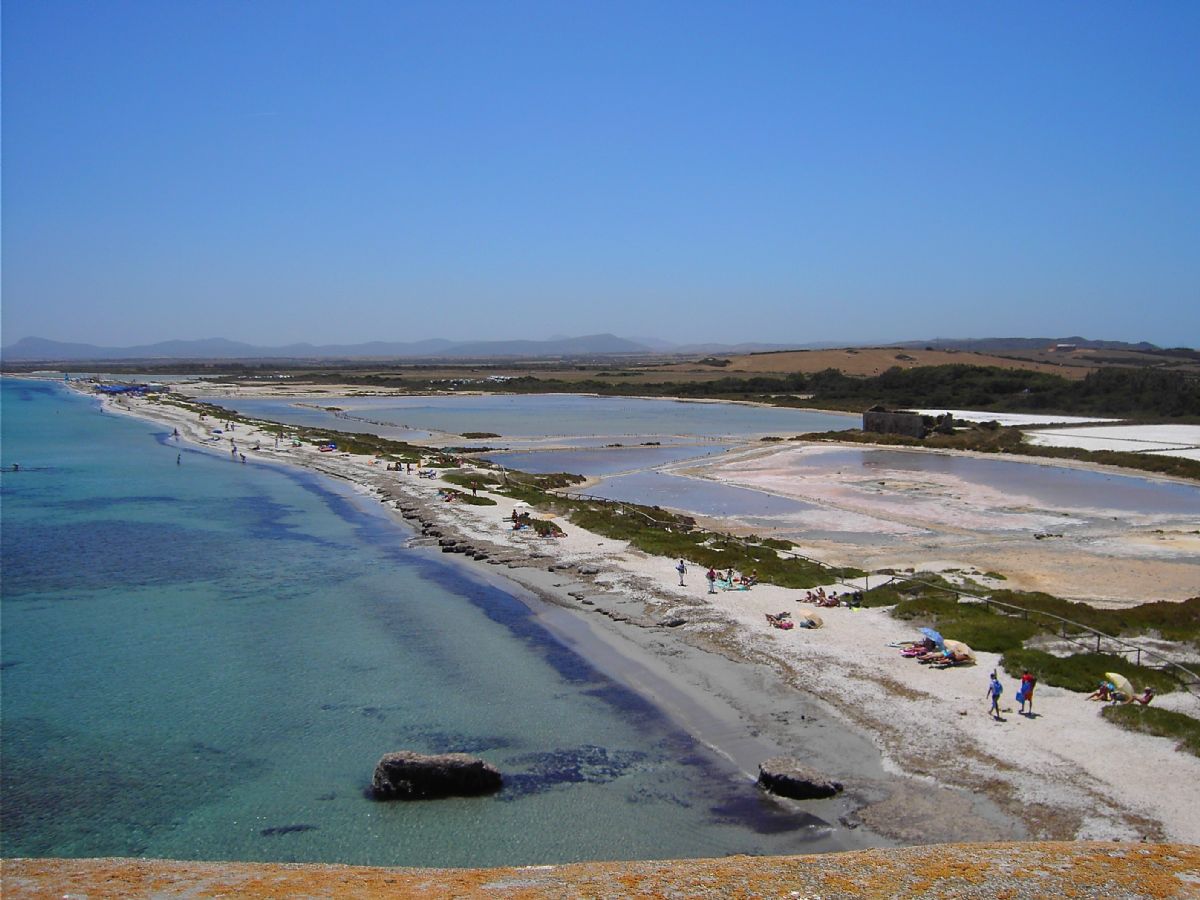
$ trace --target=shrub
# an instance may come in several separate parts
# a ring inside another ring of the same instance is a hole
[[[1026,668],[1043,683],[1079,692],[1092,692],[1103,679],[1107,671],[1117,672],[1126,676],[1139,691],[1151,686],[1157,693],[1169,693],[1178,687],[1178,680],[1161,670],[1135,665],[1124,657],[1105,654],[1085,653],[1059,657],[1037,650],[1016,648],[1005,652],[1000,664],[1008,674],[1018,677]]]

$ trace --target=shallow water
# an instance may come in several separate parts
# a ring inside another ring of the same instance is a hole
[[[1077,509],[1105,509],[1132,513],[1200,516],[1200,487],[1182,483],[1054,465],[941,454],[855,448],[810,448],[786,458],[788,465],[809,474],[816,470],[871,477],[885,470],[941,475],[993,489],[1015,498],[1028,498],[1048,508]]]
[[[700,403],[661,399],[617,398],[570,394],[513,395],[489,394],[483,395],[388,397],[324,397],[310,402],[322,407],[335,406],[359,420],[354,431],[368,421],[378,427],[437,431],[455,435],[473,432],[491,432],[508,439],[528,439],[549,436],[614,440],[635,437],[640,441],[684,436],[712,438],[774,434],[783,436],[856,427],[861,423],[859,416],[729,403]],[[294,423],[342,427],[334,423],[354,421],[317,410],[294,407],[295,400],[222,400],[212,399],[245,414]]]
[[[594,449],[589,450],[516,452],[484,454],[481,458],[509,468],[531,473],[558,473],[565,472],[587,476],[604,476],[692,459],[698,459],[724,452],[729,445],[706,445]]]
[[[840,847],[838,835],[810,816],[782,810],[641,699],[550,637],[517,597],[403,543],[409,533],[374,505],[313,476],[178,447],[148,424],[96,412],[92,403],[51,384],[3,379],[3,466],[22,465],[0,477],[3,505],[3,684],[0,848],[5,856],[133,856],[447,866],[810,851]],[[405,804],[377,804],[362,795],[380,754],[397,748],[478,752],[506,772],[506,788],[494,797]]]

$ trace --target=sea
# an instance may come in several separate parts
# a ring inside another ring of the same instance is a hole
[[[0,853],[4,856],[107,856],[425,866],[476,866],[831,850],[841,847],[838,828],[796,807],[779,805],[759,794],[745,775],[688,734],[634,690],[601,670],[542,626],[532,599],[411,543],[412,531],[345,485],[294,468],[232,461],[229,456],[178,444],[158,425],[101,411],[95,401],[52,381],[0,378],[0,757]],[[505,787],[494,796],[407,803],[373,801],[366,792],[378,757],[394,749],[476,753],[505,772]]]

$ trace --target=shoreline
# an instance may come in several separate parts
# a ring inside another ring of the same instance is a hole
[[[1049,687],[1039,688],[1040,720],[1010,720],[1006,726],[983,719],[982,684],[999,657],[983,653],[976,668],[935,672],[908,665],[886,644],[910,637],[908,628],[880,610],[827,610],[825,629],[813,632],[772,632],[762,612],[792,607],[795,592],[762,584],[751,592],[705,596],[696,571],[690,588],[676,588],[669,560],[652,558],[568,525],[569,540],[540,543],[498,528],[512,502],[498,497],[498,507],[478,507],[436,502],[438,481],[405,476],[386,478],[365,459],[301,449],[295,453],[254,452],[253,458],[297,464],[350,482],[427,527],[488,554],[486,565],[500,565],[504,554],[532,557],[535,571],[557,567],[542,589],[578,618],[629,644],[631,633],[655,636],[640,649],[665,667],[682,645],[717,654],[747,671],[764,665],[785,689],[780,699],[740,711],[745,729],[765,735],[804,755],[804,729],[775,717],[781,709],[809,704],[865,735],[883,759],[886,787],[847,774],[848,792],[859,789],[861,825],[897,841],[990,840],[1027,836],[1066,839],[1105,837],[1200,841],[1200,762],[1174,750],[1171,741],[1124,732],[1098,718],[1097,709],[1072,693]],[[206,444],[191,412],[141,401],[130,404],[105,401],[123,412],[177,427],[195,443]],[[524,583],[519,566],[500,573],[537,593],[539,585]],[[655,626],[670,617],[686,619],[682,626],[669,629]],[[732,707],[754,706],[753,697],[731,696]],[[985,796],[991,809],[977,808],[969,792]],[[834,758],[828,771],[840,777],[844,761]],[[1185,698],[1167,694],[1162,705],[1190,702]],[[1138,772],[1118,760],[1139,759]]]

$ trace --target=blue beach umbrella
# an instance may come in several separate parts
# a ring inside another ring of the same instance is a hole
[[[934,642],[939,648],[944,649],[945,643],[943,637],[935,629],[924,627],[919,630],[922,634]]]

